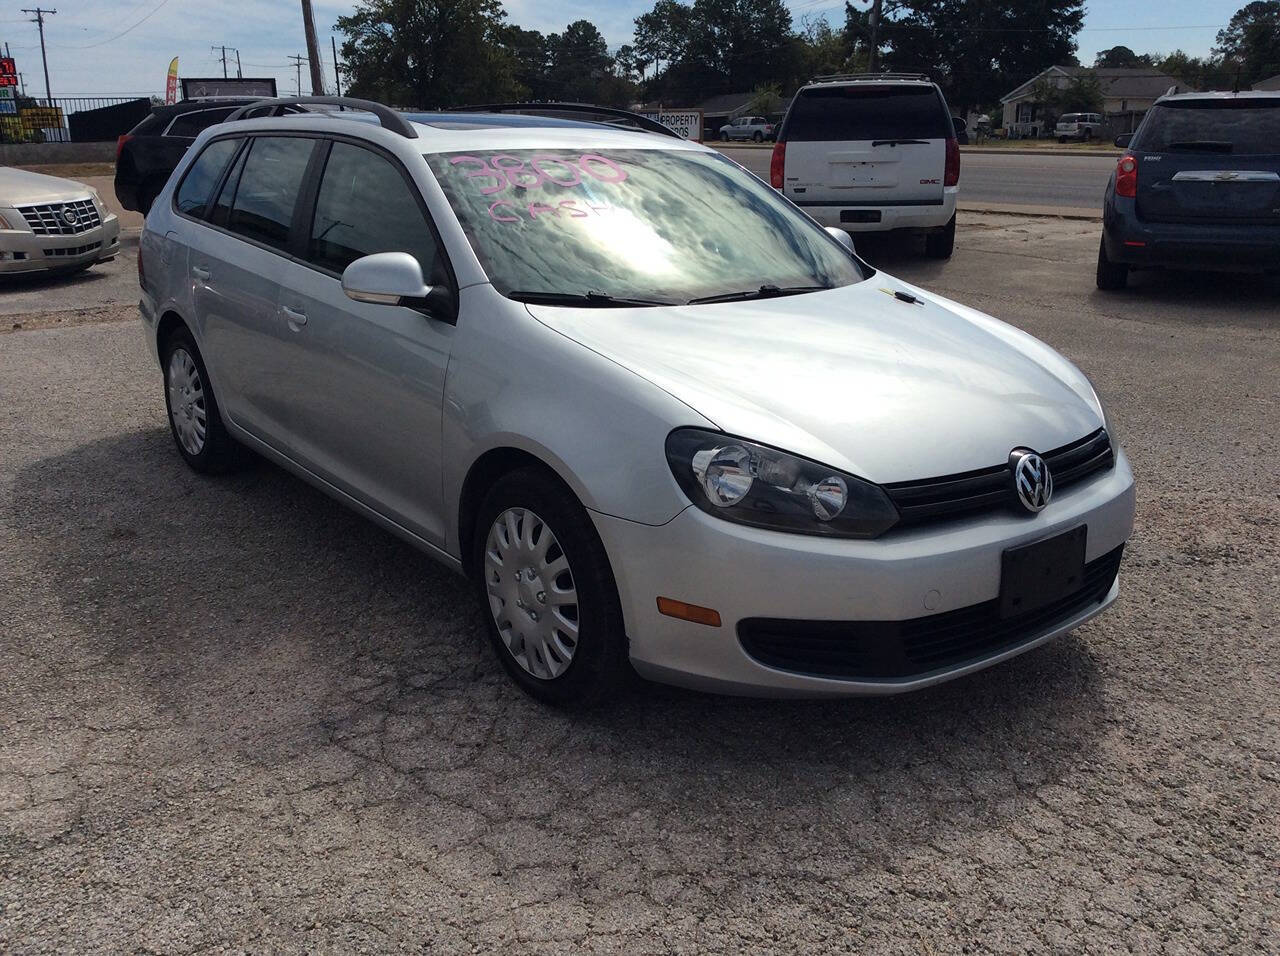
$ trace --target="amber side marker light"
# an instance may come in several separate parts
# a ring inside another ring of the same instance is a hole
[[[721,621],[719,613],[715,610],[664,597],[657,597],[657,606],[660,612],[664,615],[712,627],[721,627]]]

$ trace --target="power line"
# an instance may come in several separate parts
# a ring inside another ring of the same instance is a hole
[[[149,12],[124,30],[103,40],[86,45],[60,47],[60,49],[70,49],[77,50],[92,49],[112,42],[126,35],[156,14],[161,9],[168,4],[171,0],[161,0],[161,2]]]
[[[307,61],[307,57],[300,55],[292,55],[287,58],[292,60],[297,72],[297,95],[301,97],[301,67],[302,63]]]

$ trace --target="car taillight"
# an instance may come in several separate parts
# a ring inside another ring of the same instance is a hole
[[[116,160],[119,162],[121,154],[126,143],[130,141],[133,137],[132,134],[126,133],[118,136],[116,154]]]
[[[1115,190],[1116,195],[1128,198],[1135,198],[1137,191],[1137,161],[1134,155],[1125,153],[1118,162],[1116,171]]]
[[[954,138],[946,139],[945,149],[944,186],[957,186],[959,181],[961,160],[958,140]]]
[[[770,169],[770,182],[773,187],[779,190],[783,189],[786,141],[777,141],[774,145],[771,158]]]

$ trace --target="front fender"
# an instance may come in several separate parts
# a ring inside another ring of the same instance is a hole
[[[627,369],[537,321],[521,304],[507,300],[486,284],[462,289],[458,332],[447,373],[442,418],[442,485],[449,552],[461,556],[458,514],[464,483],[473,463],[495,448],[516,448],[541,460],[564,480],[587,509],[650,525],[663,525],[689,504],[673,478],[665,456],[665,439],[673,428],[686,425],[715,428],[708,420],[666,392]]]

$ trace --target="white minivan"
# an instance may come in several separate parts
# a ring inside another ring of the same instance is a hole
[[[931,258],[948,259],[953,252],[960,166],[959,146],[952,117],[940,89],[925,76],[902,74],[860,74],[820,77],[797,92],[778,133],[771,164],[771,184],[821,224],[850,231],[916,230],[926,234],[926,252]]]

